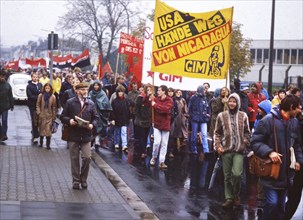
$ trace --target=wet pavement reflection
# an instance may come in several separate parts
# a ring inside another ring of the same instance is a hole
[[[128,155],[120,151],[116,151],[112,148],[100,149],[100,155],[153,211],[160,219],[259,219],[262,213],[261,202],[257,200],[256,190],[252,190],[249,180],[248,183],[243,182],[241,198],[241,206],[227,210],[220,207],[224,201],[224,193],[223,184],[224,182],[222,169],[218,169],[214,184],[210,190],[208,189],[210,180],[217,157],[214,153],[197,157],[190,154],[187,147],[181,148],[180,152],[174,152],[174,158],[165,160],[168,166],[168,170],[159,170],[158,161],[154,167],[149,164],[151,152],[148,152],[148,156],[144,159],[134,153],[134,149],[135,141],[130,141]],[[295,219],[302,219],[301,216],[296,215]],[[107,146],[111,146],[110,142]],[[254,181],[251,185],[254,186]]]

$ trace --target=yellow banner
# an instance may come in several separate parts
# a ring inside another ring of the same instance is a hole
[[[232,26],[232,22],[233,8],[229,8],[203,13],[194,13],[182,12],[171,7],[159,0],[156,0],[155,16],[154,23],[154,32],[152,54],[152,62],[151,71],[195,78],[218,79],[223,79],[227,78],[229,65],[230,45]]]

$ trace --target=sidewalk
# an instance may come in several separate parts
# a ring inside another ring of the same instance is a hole
[[[4,143],[0,143],[0,219],[65,219],[138,219],[148,217],[150,219],[158,219],[147,207],[117,175],[97,154],[93,153],[93,160],[91,163],[87,190],[73,190],[71,177],[69,153],[66,147],[66,143],[60,140],[60,130],[52,137],[51,150],[45,148],[40,148],[36,145],[31,145],[30,134],[31,127],[29,113],[26,106],[16,106],[14,111],[9,113],[9,123],[8,140]],[[115,176],[116,186],[114,187],[108,178]],[[131,203],[128,201],[134,201],[134,196],[136,202]],[[99,168],[103,166],[103,173]],[[139,207],[136,211],[135,205]]]

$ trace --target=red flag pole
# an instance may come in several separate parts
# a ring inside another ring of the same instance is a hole
[[[102,71],[102,52],[100,52],[99,55],[98,70],[98,77],[100,80],[103,76]]]
[[[114,79],[114,83],[116,84],[117,77],[118,71],[118,64],[120,53],[117,54],[116,68]]]

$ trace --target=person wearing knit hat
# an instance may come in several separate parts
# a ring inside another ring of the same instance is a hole
[[[247,114],[245,112],[239,111],[241,103],[240,102],[240,97],[236,93],[232,93],[228,98],[227,105],[228,107],[227,111],[219,113],[215,126],[214,135],[214,148],[222,158],[224,178],[224,183],[225,201],[222,205],[223,208],[232,208],[233,205],[238,206],[240,205],[240,197],[244,158],[243,154],[249,145],[250,135],[249,123]]]

